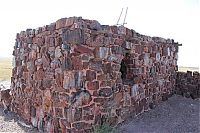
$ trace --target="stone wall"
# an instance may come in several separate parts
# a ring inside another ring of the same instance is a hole
[[[175,91],[176,94],[182,95],[189,98],[190,97],[194,99],[199,98],[200,98],[200,74],[197,72],[188,71],[186,72],[177,72],[176,86]]]
[[[88,132],[92,131],[93,125],[101,124],[106,121],[113,126],[127,119],[130,115],[134,116],[148,110],[161,101],[166,99],[172,93],[175,86],[175,81],[177,65],[177,53],[179,44],[170,39],[165,39],[157,37],[151,37],[143,35],[122,26],[116,26],[100,25],[96,20],[88,20],[76,17],[59,19],[57,22],[37,29],[28,29],[17,34],[16,41],[13,53],[15,60],[12,76],[12,85],[11,85],[13,97],[12,106],[12,110],[17,113],[40,130],[44,130],[50,132],[84,131]]]

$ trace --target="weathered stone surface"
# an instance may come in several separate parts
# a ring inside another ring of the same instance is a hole
[[[55,53],[55,47],[49,47],[47,53],[51,56],[49,57],[54,57]]]
[[[194,72],[188,71],[186,73],[184,72],[178,72],[176,76],[176,84],[175,93],[178,94],[182,95],[186,97],[190,97],[194,99],[199,98],[200,96],[200,74],[198,72]]]
[[[92,81],[94,82],[88,81],[87,84],[87,89],[90,90],[98,90],[99,88],[99,81]]]
[[[123,93],[120,92],[120,93],[115,94],[114,96],[114,100],[116,104],[116,106],[120,106],[121,103],[123,98]]]
[[[55,50],[55,58],[58,58],[62,56],[62,55],[61,51],[60,46],[57,46]]]
[[[150,55],[146,53],[144,56],[144,65],[148,66],[149,62]]]
[[[51,88],[52,84],[52,80],[50,79],[45,78],[45,80],[44,78],[42,84],[44,88]]]
[[[109,48],[103,47],[97,47],[95,50],[95,56],[96,58],[100,58],[104,59],[108,57]]]
[[[108,118],[108,122],[113,126],[125,120],[131,115],[135,115],[154,107],[162,100],[166,100],[174,92],[195,98],[199,97],[199,90],[200,86],[199,73],[193,73],[189,72],[186,74],[178,73],[176,82],[177,58],[178,46],[172,41],[157,37],[151,37],[140,34],[123,26],[118,27],[114,26],[102,25],[98,22],[94,20],[87,20],[80,17],[62,18],[52,24],[41,27],[35,30],[27,30],[17,34],[16,41],[13,52],[14,58],[14,67],[12,73],[12,110],[31,123],[42,132],[92,132],[92,128],[96,124],[101,124]]]
[[[78,121],[82,120],[82,109],[80,108],[76,108],[75,110],[74,117],[74,121]]]
[[[62,18],[56,21],[56,29],[64,28],[66,23],[66,18]]]
[[[63,81],[64,75],[59,73],[55,74],[55,76],[56,84],[60,87],[64,86],[63,85]],[[62,72],[62,71],[61,70],[61,72]]]
[[[41,68],[38,70],[37,69],[36,76],[36,80],[42,80],[45,76],[44,70]]]
[[[93,53],[93,50],[92,50],[87,47],[81,45],[77,45],[74,50],[76,52],[80,53],[81,54],[86,53],[90,55],[94,54]]]
[[[71,98],[71,102],[74,107],[77,107],[89,104],[92,99],[91,100],[91,96],[89,92],[87,91],[79,91],[75,93],[74,92]]]
[[[104,73],[107,74],[107,73],[111,73],[112,72],[112,68],[111,63],[105,63],[107,64],[103,64],[103,68],[102,68]]]
[[[92,21],[92,23],[90,24],[90,28],[93,30],[97,30],[97,31],[102,29],[100,23],[97,21],[96,20]]]
[[[132,86],[131,91],[131,96],[135,97],[136,96],[137,96],[139,92],[138,91],[139,89],[138,84],[134,84],[136,85]]]
[[[73,123],[72,125],[76,130],[80,130],[83,129],[81,130],[87,129],[91,127],[91,124],[82,122],[76,122],[78,123]]]
[[[72,57],[72,63],[73,69],[77,70],[81,70],[83,67],[83,63],[82,65],[81,58],[79,57]]]
[[[84,34],[82,29],[75,29],[71,31],[72,30],[68,30],[64,29],[62,35],[62,41],[65,43],[76,44],[80,44],[78,45],[83,44],[84,44],[85,40],[84,39]]]
[[[63,113],[61,108],[55,108],[55,116],[58,117],[63,118]]]
[[[86,80],[88,81],[92,81],[96,79],[96,72],[95,71],[87,70],[86,75]]]
[[[156,54],[156,61],[159,61],[160,59],[160,53],[158,51]]]
[[[75,71],[74,75],[75,83],[75,87],[84,87],[82,86],[83,84],[82,85],[83,81],[83,73],[80,71]]]
[[[71,70],[72,68],[72,62],[70,58],[64,58],[61,63],[62,66],[62,70]]]
[[[113,93],[111,88],[100,88],[99,92],[99,96],[106,97],[110,97],[112,94]]]
[[[111,47],[111,50],[113,54],[121,54],[122,55],[123,54],[123,50],[121,46],[120,46],[115,45]]]
[[[68,27],[73,25],[75,20],[75,18],[73,17],[69,18],[67,18],[66,21],[65,26]]]
[[[63,88],[68,89],[70,89],[70,87],[74,87],[75,85],[74,73],[72,72],[66,72],[68,73],[64,74],[63,87]]]
[[[51,68],[55,69],[59,67],[60,65],[60,61],[58,59],[54,59],[51,63]]]

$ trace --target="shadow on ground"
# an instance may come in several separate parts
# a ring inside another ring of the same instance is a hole
[[[154,109],[139,115],[135,118],[130,119],[124,123],[116,129],[115,133],[200,133],[200,100],[198,99],[194,100],[189,98],[188,99],[181,96],[174,95],[167,101],[162,103]]]

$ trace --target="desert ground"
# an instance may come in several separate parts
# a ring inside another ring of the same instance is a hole
[[[12,59],[8,58],[0,58],[0,81],[3,81],[10,80],[11,75],[12,71]]]
[[[184,72],[191,71],[196,71],[200,72],[200,68],[198,67],[187,67],[179,66],[178,71]]]
[[[200,100],[198,99],[194,100],[190,98],[186,98],[181,96],[175,95],[174,95],[166,101],[157,106],[155,109],[151,110],[140,115],[135,118],[131,118],[116,129],[116,133],[200,133]]]

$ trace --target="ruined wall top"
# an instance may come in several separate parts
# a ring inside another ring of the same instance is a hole
[[[22,31],[19,33],[17,33],[17,39],[26,37],[31,38],[25,43],[30,43],[32,42],[31,37],[37,36],[48,35],[53,34],[51,33],[57,34],[61,34],[64,32],[68,32],[65,30],[81,29],[74,33],[75,34],[80,34],[81,39],[81,43],[85,43],[87,44],[87,34],[83,34],[85,33],[100,34],[104,35],[108,37],[120,38],[122,40],[115,40],[115,44],[120,43],[118,44],[123,43],[124,38],[127,41],[132,42],[136,44],[140,44],[140,42],[142,46],[146,42],[167,44],[179,46],[183,45],[181,44],[180,44],[172,39],[166,39],[159,37],[152,37],[140,34],[135,31],[131,29],[129,29],[123,26],[118,26],[112,25],[114,26],[105,25],[101,25],[98,21],[94,20],[82,19],[82,17],[71,17],[67,18],[62,18],[58,20],[54,23],[52,23],[49,25],[45,25],[45,26],[34,29],[27,29],[26,31]]]

